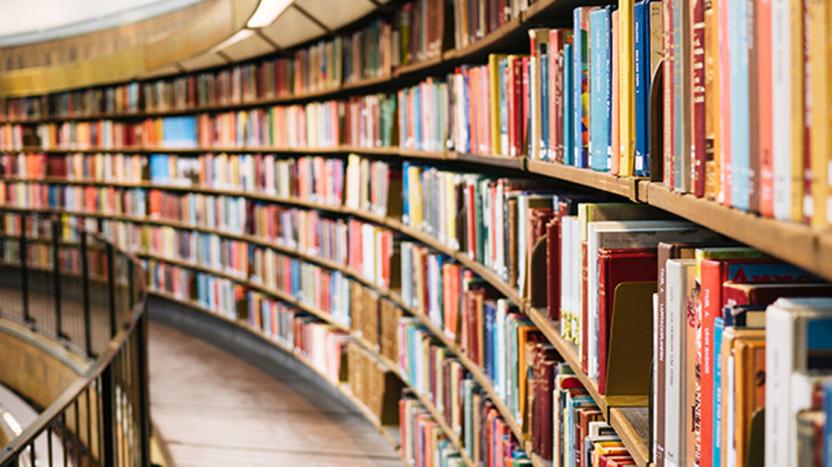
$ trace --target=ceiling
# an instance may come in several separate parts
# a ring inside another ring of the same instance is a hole
[[[0,0],[0,47],[15,46],[63,38],[114,27],[147,19],[201,2],[201,0],[22,0]]]

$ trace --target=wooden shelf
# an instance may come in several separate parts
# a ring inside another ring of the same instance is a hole
[[[527,307],[525,311],[528,315],[570,367],[598,406],[607,421],[612,425],[639,466],[646,467],[649,460],[648,445],[649,426],[647,422],[647,413],[646,402],[643,397],[607,397],[599,393],[595,382],[581,370],[581,364],[580,357],[574,345],[563,338],[560,333],[560,324],[549,319],[544,310]]]
[[[639,467],[647,467],[650,461],[650,456],[648,444],[649,432],[649,415],[647,407],[629,407],[627,408],[612,408],[610,412],[609,422],[621,438],[623,442],[633,459]]]
[[[534,174],[581,185],[625,197],[631,200],[637,200],[638,179],[617,177],[603,172],[597,172],[590,169],[582,169],[561,164],[536,160],[528,160],[528,172]]]

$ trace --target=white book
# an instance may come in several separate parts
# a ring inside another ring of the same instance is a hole
[[[598,250],[605,248],[650,248],[657,247],[659,242],[677,241],[693,243],[701,238],[703,229],[688,222],[663,220],[659,221],[641,220],[632,221],[605,221],[588,223],[587,244],[586,252],[587,256],[587,342],[581,345],[587,345],[587,359],[589,376],[598,379],[598,338],[600,330],[599,326],[598,267]]]
[[[683,465],[686,455],[685,451],[686,431],[682,428],[687,426],[688,414],[685,408],[686,373],[684,367],[684,353],[686,346],[686,324],[688,293],[695,285],[695,259],[671,259],[666,262],[666,325],[665,335],[666,341],[665,372],[665,413],[661,415],[665,418],[665,467],[674,467]]]
[[[571,321],[572,292],[570,287],[572,283],[572,279],[568,273],[570,266],[574,261],[574,251],[571,245],[571,241],[572,223],[577,222],[577,216],[564,216],[561,220],[561,241],[562,245],[561,252],[561,274],[560,278],[561,286],[560,309],[561,307],[561,333],[564,337],[568,337],[569,324]]]
[[[657,292],[652,295],[652,318],[653,326],[652,347],[653,363],[651,367],[651,381],[652,407],[658,408],[658,397],[659,391],[656,385],[658,381],[658,359],[660,354],[659,349],[660,344],[659,339],[660,334],[659,329],[659,296]],[[652,427],[657,427],[659,415],[657,410],[653,408],[651,416]],[[654,441],[650,447],[651,451],[652,459],[656,459],[657,449],[657,443]]]
[[[792,82],[791,49],[790,0],[771,0],[771,33],[773,38],[771,50],[772,82],[772,127],[777,130],[772,133],[774,205],[774,217],[781,220],[792,220],[792,156],[791,139],[792,113],[791,104]]]
[[[818,298],[784,299],[780,298],[766,310],[766,392],[765,415],[765,456],[766,466],[797,465],[797,412],[809,406],[810,400],[806,391],[800,389],[804,383],[799,373],[811,370],[808,365],[809,329],[832,329],[832,299]],[[828,342],[815,344],[830,346]]]

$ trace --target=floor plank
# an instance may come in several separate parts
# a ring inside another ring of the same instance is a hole
[[[160,324],[150,322],[150,375],[152,416],[156,426],[166,442],[177,466],[298,465],[337,466],[402,466],[397,454],[375,429],[353,408],[331,397],[317,387],[321,383],[291,372],[275,377],[205,342]]]

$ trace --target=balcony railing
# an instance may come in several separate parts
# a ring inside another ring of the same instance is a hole
[[[149,401],[147,379],[147,352],[146,293],[144,275],[138,262],[98,235],[65,217],[4,212],[0,212],[0,318],[14,321],[84,357],[89,364],[85,371],[40,413],[39,417],[0,451],[0,466],[144,466],[149,465]]]

